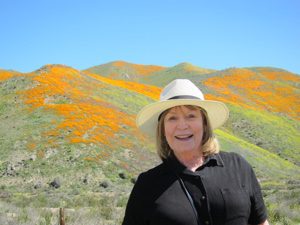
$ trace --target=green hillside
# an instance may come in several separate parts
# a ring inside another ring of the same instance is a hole
[[[5,70],[0,70],[0,155],[0,224],[57,224],[58,207],[66,208],[67,224],[120,224],[128,196],[139,173],[150,168],[159,163],[155,150],[154,142],[137,130],[134,122],[136,113],[145,105],[158,99],[160,87],[174,78],[185,77],[189,78],[205,91],[206,97],[225,101],[232,112],[229,120],[222,129],[215,131],[223,151],[232,151],[243,155],[254,168],[261,183],[268,208],[271,224],[300,224],[300,206],[298,200],[300,196],[299,152],[300,148],[299,97],[299,77],[286,71],[272,68],[233,68],[222,71],[207,70],[185,63],[169,68],[131,64],[119,61],[99,66],[99,72],[93,70],[79,71],[66,66],[56,65],[47,65],[36,71],[24,74]],[[127,70],[127,78],[123,77],[125,66]],[[272,93],[272,99],[265,93]]]
[[[157,72],[152,73],[152,75],[150,75],[141,79],[141,82],[154,85],[157,86],[163,87],[164,86],[170,82],[175,79],[182,78],[193,79],[199,79],[199,76],[211,73],[215,71],[215,70],[210,69],[206,69],[198,67],[195,66],[189,63],[181,63],[179,64],[165,69]]]
[[[108,63],[92,67],[85,70],[84,71],[96,74],[100,74],[102,76],[108,77],[110,78],[124,80],[139,81],[142,77],[147,76],[154,73],[158,71],[164,70],[165,68],[161,66],[147,65],[142,65],[130,63],[123,61],[116,61]]]
[[[141,83],[163,87],[172,80],[178,78],[188,78],[190,79],[199,77],[199,75],[209,74],[216,71],[211,69],[206,69],[195,66],[189,63],[181,63],[172,67],[164,67],[149,65],[139,65],[126,62],[122,61],[113,62],[97,66],[86,69],[85,71],[114,79],[127,80],[132,80]]]

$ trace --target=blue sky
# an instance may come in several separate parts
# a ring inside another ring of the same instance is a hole
[[[83,69],[117,60],[124,60],[132,63],[150,65],[173,66],[182,62],[188,62],[200,67],[215,69],[224,69],[231,67],[271,66],[284,69],[300,74],[300,1],[296,0],[153,0],[44,0],[0,0],[0,68],[28,72],[35,70],[46,64],[64,64],[79,69]]]

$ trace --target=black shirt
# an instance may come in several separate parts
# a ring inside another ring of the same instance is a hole
[[[148,171],[143,173],[139,176],[128,201],[124,219],[123,225],[197,225],[202,224],[209,225],[237,225],[258,224],[263,222],[267,219],[266,210],[259,185],[251,167],[242,157],[234,153],[227,153],[224,152],[207,157],[205,163],[194,172],[191,171],[177,161],[175,157],[170,157],[158,166]],[[192,205],[185,191],[186,188],[197,211],[198,218],[194,212]]]

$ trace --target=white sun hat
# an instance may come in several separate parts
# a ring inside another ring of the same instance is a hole
[[[159,116],[166,110],[176,106],[185,105],[189,105],[198,106],[202,108],[207,112],[208,118],[213,130],[221,126],[225,123],[229,116],[229,111],[227,107],[224,103],[218,101],[206,100],[204,99],[204,95],[198,87],[188,79],[176,79],[170,83],[162,90],[159,101],[148,105],[141,109],[141,111],[137,114],[136,121],[137,127],[141,129],[144,132],[154,137],[156,134],[156,130],[158,123]]]

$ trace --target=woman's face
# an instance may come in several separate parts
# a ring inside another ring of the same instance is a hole
[[[201,143],[203,135],[203,121],[202,114],[199,109],[192,109],[191,107],[181,106],[171,108],[164,118],[164,130],[166,139],[170,147],[173,151],[176,156],[184,154],[189,154],[199,152],[201,148]]]

